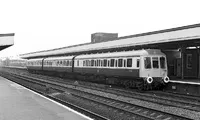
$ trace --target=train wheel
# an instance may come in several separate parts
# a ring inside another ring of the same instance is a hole
[[[150,84],[146,84],[145,86],[145,90],[152,90],[152,85]]]
[[[135,85],[131,80],[127,80],[124,85],[126,88],[131,88],[135,87]]]
[[[128,89],[129,87],[130,89],[130,85],[129,81],[125,81],[124,86],[126,86],[124,87]]]
[[[143,83],[137,83],[137,86],[138,90],[144,90],[144,86]]]

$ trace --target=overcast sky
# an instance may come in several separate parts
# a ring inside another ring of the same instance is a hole
[[[131,35],[139,33],[171,28],[200,23],[200,14],[199,16],[200,9],[199,5],[200,1],[198,0],[153,0],[0,0],[0,33],[15,33],[14,40],[14,45],[0,52],[0,57],[7,56],[12,56],[32,52],[57,48],[72,45],[90,42],[92,33],[99,32],[117,33],[121,36]]]

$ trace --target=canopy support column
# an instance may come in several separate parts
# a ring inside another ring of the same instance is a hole
[[[184,79],[184,57],[185,47],[183,46],[181,46],[181,79]]]

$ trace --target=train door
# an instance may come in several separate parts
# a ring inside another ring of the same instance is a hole
[[[159,59],[159,57],[157,56],[152,56],[151,58],[152,68],[151,73],[151,77],[157,77],[158,75],[159,74],[160,74]]]
[[[167,76],[167,70],[166,61],[166,57],[164,56],[153,56],[152,59],[152,77],[163,77]]]
[[[193,50],[190,50],[189,52],[188,50],[184,56],[185,57],[184,62],[185,62],[184,67],[184,77],[193,78],[197,78],[198,76],[198,63],[199,65],[198,60],[197,52]]]

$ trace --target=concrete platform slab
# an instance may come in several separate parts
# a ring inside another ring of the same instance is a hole
[[[92,119],[88,117],[56,102],[36,93],[20,85],[10,81],[2,77],[0,77],[0,120],[90,120]]]
[[[173,79],[175,80],[171,80],[168,82],[175,83],[187,84],[200,85],[200,79],[183,79],[185,80],[177,79]]]

